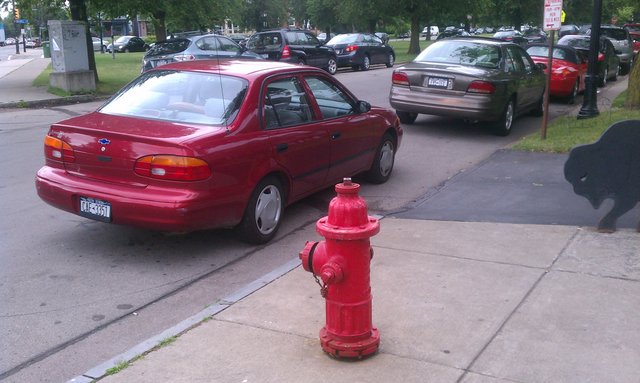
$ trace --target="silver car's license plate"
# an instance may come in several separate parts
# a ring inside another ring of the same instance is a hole
[[[109,202],[92,198],[80,196],[80,215],[89,218],[100,221],[107,222],[111,222],[111,205]]]
[[[433,88],[448,89],[450,79],[446,78],[436,77],[428,77],[427,80],[427,87]]]

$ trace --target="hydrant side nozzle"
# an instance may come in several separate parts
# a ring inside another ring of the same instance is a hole
[[[299,256],[304,269],[309,272],[313,272],[313,256],[316,248],[320,242],[314,241],[307,241],[304,248],[300,251]]]
[[[320,276],[324,283],[328,285],[338,283],[343,280],[344,274],[342,268],[339,263],[333,262],[328,262],[321,267]]]

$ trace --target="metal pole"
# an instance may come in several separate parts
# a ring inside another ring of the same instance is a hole
[[[554,45],[555,35],[555,30],[551,30],[549,46],[548,58],[547,63],[546,84],[544,94],[544,108],[542,125],[541,130],[541,139],[544,140],[546,139],[547,131],[548,120],[549,102],[549,97],[551,81],[552,65],[552,61]]]
[[[599,77],[598,70],[598,58],[600,39],[600,31],[602,8],[602,0],[594,0],[594,4],[592,18],[589,58],[588,65],[588,73],[585,78],[586,87],[584,95],[583,105],[577,116],[578,119],[583,119],[595,117],[599,114],[597,103],[597,89]]]
[[[16,18],[16,13],[15,0],[12,0],[12,7],[14,18],[14,27],[16,34],[15,40],[16,40],[15,46],[16,48],[16,54],[20,54],[19,41],[18,31],[20,30],[19,25],[17,22],[18,21]]]

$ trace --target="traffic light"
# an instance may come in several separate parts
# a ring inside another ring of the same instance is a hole
[[[19,20],[20,18],[20,10],[18,8],[14,8],[14,20]]]

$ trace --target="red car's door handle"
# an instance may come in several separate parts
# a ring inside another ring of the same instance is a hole
[[[286,151],[288,148],[288,144],[286,143],[281,143],[276,145],[276,151],[279,153]]]
[[[335,132],[331,134],[331,139],[337,139],[341,136],[341,132]]]

